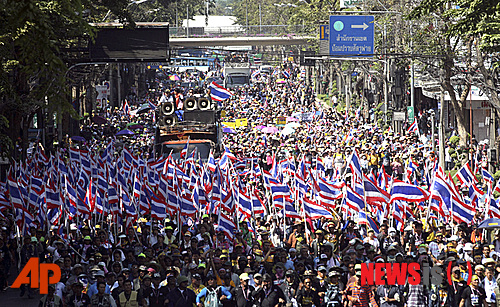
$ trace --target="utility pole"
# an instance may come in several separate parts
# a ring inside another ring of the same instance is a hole
[[[260,32],[258,33],[262,34],[262,16],[261,7],[261,3],[259,3],[259,12],[260,28],[259,27]]]
[[[434,138],[435,132],[435,113],[432,109],[431,114],[431,137],[432,151],[435,152],[435,136]]]
[[[188,39],[189,35],[189,6],[186,6],[186,12],[187,16],[186,21],[186,36]]]
[[[440,98],[439,119],[439,131],[438,129],[439,137],[439,165],[443,168],[441,169],[445,170],[445,153],[444,136],[445,132],[444,121],[444,90],[442,86],[441,88]]]

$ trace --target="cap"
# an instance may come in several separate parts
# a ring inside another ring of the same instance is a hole
[[[391,227],[388,229],[388,233],[389,233],[393,232],[396,233],[396,229],[392,227]]]
[[[250,279],[248,273],[244,273],[240,274],[239,278],[241,279],[239,280],[248,280]]]
[[[287,270],[285,275],[288,276],[293,276],[294,275],[294,271],[292,270]]]
[[[153,276],[154,279],[161,279],[161,274],[159,273],[154,273]]]
[[[328,277],[333,277],[338,276],[336,277],[340,276],[340,273],[339,272],[334,270],[335,271],[332,271],[328,273]]]
[[[262,278],[262,274],[258,273],[254,274],[253,277],[254,279],[261,278]]]
[[[201,279],[201,275],[199,274],[194,274],[193,273],[192,278],[197,279]]]
[[[453,235],[449,238],[448,239],[449,242],[456,241],[460,238],[457,237],[459,236]]]
[[[31,242],[38,242],[38,239],[35,237],[31,237]]]
[[[327,269],[325,266],[319,266],[318,269],[318,271],[325,271],[326,273]]]
[[[418,251],[420,255],[421,254],[426,254],[427,252],[427,251],[424,247],[420,247]]]
[[[188,282],[189,281],[187,277],[182,275],[180,276],[178,276],[177,280],[177,284],[180,284],[184,282]]]
[[[496,263],[494,259],[492,258],[485,258],[487,259],[483,259],[482,262],[483,266],[485,264],[492,263]]]
[[[91,240],[91,237],[90,236],[86,236],[85,235],[84,240]]]
[[[96,277],[99,276],[105,277],[104,271],[100,270],[96,272],[95,275]]]

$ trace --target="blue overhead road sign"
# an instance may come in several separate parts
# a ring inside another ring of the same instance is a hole
[[[334,15],[330,17],[329,33],[330,51],[330,55],[343,56],[348,55],[364,55],[371,56],[374,52],[374,16],[344,16]]]

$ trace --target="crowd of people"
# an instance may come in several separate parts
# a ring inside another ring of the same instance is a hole
[[[362,173],[375,182],[401,180],[429,190],[437,163],[429,140],[414,133],[396,133],[359,118],[354,112],[349,116],[325,105],[315,98],[313,89],[301,76],[299,66],[288,63],[288,78],[285,83],[275,84],[275,77],[269,76],[266,83],[259,83],[236,89],[232,98],[222,102],[223,123],[245,118],[249,124],[224,135],[223,141],[233,166],[217,166],[217,171],[227,173],[202,184],[223,184],[219,178],[232,179],[236,195],[207,193],[203,207],[191,193],[196,213],[188,216],[169,210],[167,200],[163,218],[153,216],[153,201],[149,213],[132,215],[122,193],[129,193],[139,213],[141,193],[135,194],[135,180],[126,181],[121,189],[130,189],[119,194],[120,204],[116,212],[111,208],[106,217],[97,211],[97,200],[89,214],[52,223],[33,225],[19,223],[10,182],[7,197],[15,210],[3,208],[4,218],[0,219],[0,287],[6,291],[14,267],[22,268],[31,257],[38,257],[41,261],[57,263],[63,276],[40,300],[40,307],[115,307],[155,306],[319,307],[378,306],[382,307],[445,306],[500,306],[500,231],[490,232],[477,227],[481,222],[492,215],[495,199],[488,199],[488,192],[476,182],[472,183],[480,195],[474,204],[473,217],[467,223],[431,210],[430,202],[405,202],[403,215],[398,215],[391,199],[379,206],[366,203],[365,212],[373,223],[364,223],[358,212],[345,205],[345,196],[334,199],[323,217],[306,215],[301,201],[313,197],[320,178],[347,185],[355,184],[356,170],[352,168],[353,153],[357,154]],[[146,112],[132,119],[119,109],[109,112],[106,124],[89,123],[85,129],[86,141],[67,141],[60,154],[71,160],[69,147],[98,152],[102,158],[97,164],[106,162],[110,140],[131,121],[137,121],[137,133],[114,140],[115,158],[121,156],[121,148],[127,148],[141,161],[154,161],[152,143],[154,124],[152,112]],[[451,276],[444,274],[440,284],[365,285],[362,281],[363,265],[377,263],[415,263],[450,268]],[[279,204],[265,176],[291,188],[291,211]],[[245,214],[240,198],[247,193],[260,204]],[[172,91],[162,88],[163,92],[179,101],[193,94],[189,89]],[[35,297],[35,290],[24,284],[19,292],[21,296]],[[305,196],[298,197],[297,173],[305,182]],[[180,170],[190,176],[187,161],[178,161]],[[229,230],[222,218],[228,214],[234,226]],[[117,177],[120,169],[106,171],[103,176]],[[18,187],[23,186],[23,175],[16,174]],[[43,170],[38,150],[34,162]],[[275,123],[280,117],[286,120],[285,128]],[[163,174],[169,180],[168,161]],[[463,201],[473,202],[466,193]],[[484,179],[485,187],[494,183]],[[106,201],[111,203],[109,187]],[[277,132],[265,129],[278,126]],[[61,217],[69,217],[68,213],[59,212]],[[381,190],[391,186],[380,183]],[[122,164],[126,175],[133,176]],[[160,194],[161,184],[153,192]],[[67,186],[60,194],[69,194]],[[198,168],[200,179],[205,174]]]

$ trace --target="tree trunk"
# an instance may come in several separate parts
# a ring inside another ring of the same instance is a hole
[[[458,101],[456,95],[455,90],[451,82],[452,70],[455,64],[453,58],[448,55],[443,61],[444,73],[442,77],[442,85],[445,90],[448,91],[449,95],[453,108],[455,112],[457,127],[456,128],[460,139],[459,143],[461,147],[467,147],[467,142],[468,136],[466,127],[465,110],[464,102],[466,98],[468,93],[461,96]],[[445,39],[446,49],[451,55],[451,45],[449,39]],[[468,91],[469,89],[465,90]]]
[[[495,83],[492,75],[484,65],[484,60],[482,52],[480,49],[478,40],[476,40],[475,43],[477,58],[477,65],[484,79],[485,85],[480,87],[484,90],[484,92],[488,97],[491,104],[494,108],[500,111],[500,98],[497,93]]]

